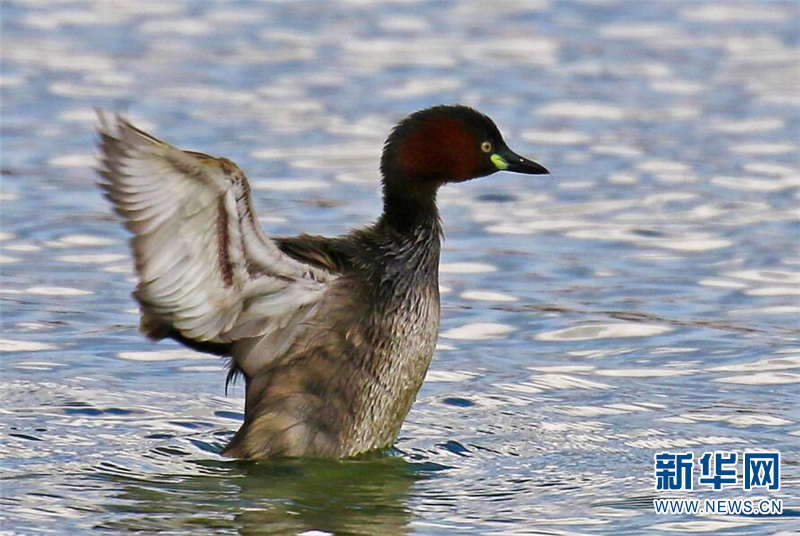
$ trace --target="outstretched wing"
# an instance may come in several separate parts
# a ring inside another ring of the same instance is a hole
[[[142,307],[142,330],[151,337],[161,338],[173,331],[187,341],[202,343],[230,343],[246,338],[266,336],[299,323],[313,315],[335,276],[326,270],[299,262],[284,253],[263,233],[254,214],[248,182],[243,172],[230,160],[178,149],[151,136],[117,116],[113,126],[100,112],[101,185],[128,229],[133,233],[132,246],[139,283],[134,295]]]

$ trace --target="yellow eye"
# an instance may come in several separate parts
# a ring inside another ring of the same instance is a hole
[[[491,142],[487,141],[484,141],[481,145],[481,149],[484,153],[488,153],[492,151],[493,146],[492,146]]]

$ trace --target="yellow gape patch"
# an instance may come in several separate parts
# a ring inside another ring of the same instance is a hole
[[[509,166],[506,160],[498,154],[493,154],[490,159],[494,163],[498,170],[506,170]]]

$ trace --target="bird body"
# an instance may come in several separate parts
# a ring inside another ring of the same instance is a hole
[[[423,381],[434,351],[439,325],[438,273],[440,230],[438,220],[421,222],[412,234],[395,233],[380,222],[373,227],[338,240],[341,271],[314,315],[313,327],[307,326],[278,360],[265,366],[262,361],[264,352],[274,353],[275,343],[267,338],[243,341],[234,345],[233,354],[242,367],[252,368],[255,363],[258,371],[248,375],[245,423],[226,450],[227,454],[238,457],[255,457],[266,452],[290,456],[348,457],[366,451],[389,446],[393,443]],[[269,434],[258,433],[265,428],[271,430]]]
[[[113,126],[101,115],[100,135],[102,187],[134,237],[130,240],[140,281],[134,294],[142,309],[141,330],[153,339],[171,338],[198,350],[232,357],[230,378],[241,373],[246,381],[245,421],[223,453],[232,457],[253,458],[288,456],[343,458],[392,445],[424,379],[435,349],[440,322],[438,270],[442,232],[435,195],[442,184],[467,180],[505,169],[532,174],[548,173],[544,168],[509,151],[491,119],[464,106],[440,106],[414,113],[397,126],[388,139],[381,162],[384,196],[384,214],[371,226],[337,238],[307,236],[269,239],[258,226],[245,174],[229,160],[177,149],[138,129],[120,117]]]

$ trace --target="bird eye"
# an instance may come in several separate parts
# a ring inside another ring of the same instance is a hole
[[[491,142],[487,141],[484,141],[481,145],[481,150],[485,153],[487,153],[491,152],[493,147]]]

